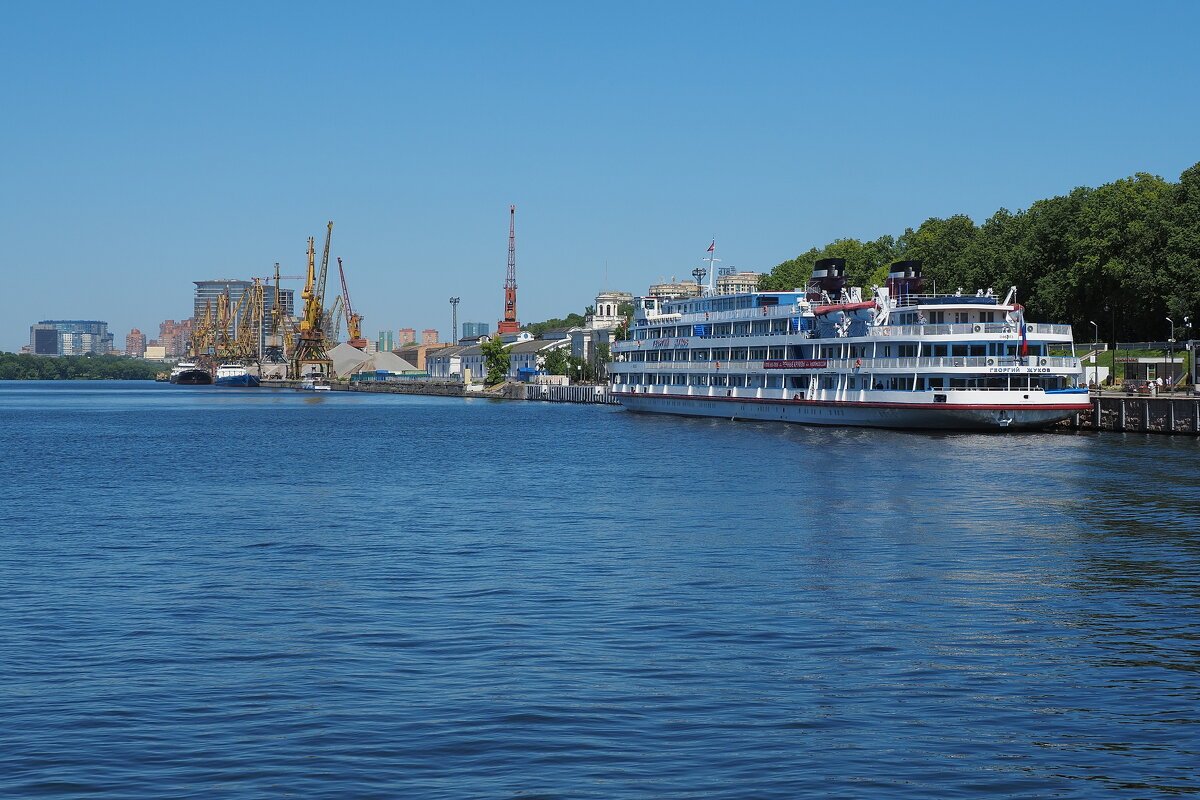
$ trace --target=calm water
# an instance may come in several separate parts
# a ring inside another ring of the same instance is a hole
[[[932,435],[640,416],[607,407],[181,387],[141,383],[0,383],[0,709],[0,798],[758,798],[1151,797],[1200,794],[1200,503],[1197,440],[1132,434]]]

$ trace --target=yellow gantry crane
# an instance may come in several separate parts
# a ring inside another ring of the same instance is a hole
[[[362,315],[354,312],[348,290],[341,257],[337,258],[344,302],[344,306],[348,335],[348,344],[359,349],[364,349],[368,346],[366,339],[362,337],[361,329]]]
[[[327,223],[327,234],[321,268],[319,275],[315,271],[315,260],[314,239],[309,236],[307,253],[308,259],[306,282],[301,296],[304,301],[304,313],[301,319],[293,359],[293,377],[301,377],[307,374],[317,374],[328,375],[332,365],[326,351],[326,336],[324,328],[324,299],[333,221]]]

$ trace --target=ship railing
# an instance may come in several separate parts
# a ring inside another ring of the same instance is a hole
[[[1020,336],[1020,325],[1006,322],[977,323],[926,324],[908,325],[893,325],[873,327],[867,327],[867,335],[874,337],[891,337],[960,336],[976,334],[991,335],[1008,335],[1015,338]],[[1072,333],[1072,326],[1044,323],[1026,323],[1026,337],[1050,335],[1071,337]]]
[[[681,395],[702,397],[765,398],[791,397],[799,390],[789,387],[767,387],[753,386],[733,387],[720,385],[668,384],[628,384],[617,381],[612,387],[613,391],[632,391],[635,387],[638,394],[651,395]],[[892,393],[1000,392],[1029,394],[1047,391],[1046,387],[1031,382],[1027,385],[1014,385],[1005,387],[965,386],[928,387],[917,389],[878,389],[872,390],[850,389],[839,391],[831,389],[822,389],[823,399],[833,399],[850,396],[856,397],[882,391]]]
[[[795,316],[801,313],[799,307],[795,304],[785,304],[783,305],[754,307],[722,311],[707,312],[703,320],[695,319],[695,324],[703,324],[715,322],[724,322],[745,321],[757,319],[786,317]]]
[[[955,368],[985,369],[991,367],[1046,367],[1058,369],[1079,369],[1080,359],[1073,357],[1041,356],[1031,355],[1026,357],[1012,356],[959,356],[871,358],[832,358],[814,359],[827,362],[822,369],[829,371],[838,371],[850,369],[871,370],[895,369],[910,370],[921,370]],[[624,365],[636,365],[639,370],[684,372],[701,370],[740,371],[764,369],[764,360],[730,360],[709,358],[704,360],[676,361],[643,361],[628,358],[617,363]],[[790,368],[784,368],[768,372],[787,372]],[[785,361],[781,358],[772,360]]]

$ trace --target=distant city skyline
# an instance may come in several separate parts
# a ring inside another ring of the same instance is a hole
[[[188,5],[59,3],[9,4],[0,66],[12,77],[0,90],[9,124],[0,129],[0,144],[9,154],[0,206],[7,265],[0,295],[0,350],[20,349],[35,319],[99,318],[121,333],[190,315],[193,281],[218,276],[304,275],[308,236],[323,244],[326,220],[335,220],[331,258],[344,258],[348,285],[367,329],[450,329],[446,297],[460,297],[459,318],[496,322],[502,318],[510,203],[516,207],[517,318],[525,323],[581,312],[599,290],[642,292],[651,284],[692,275],[714,237],[721,266],[758,272],[839,238],[897,235],[929,218],[965,213],[979,223],[995,212],[1148,171],[1172,180],[1199,160],[1200,107],[1191,101],[1200,77],[1194,42],[1200,4],[1089,2],[981,4],[941,2],[819,4],[765,1],[748,6],[708,2],[485,5],[359,3],[337,8],[265,1],[201,15]],[[313,18],[320,18],[320,47],[297,46],[313,37]]]

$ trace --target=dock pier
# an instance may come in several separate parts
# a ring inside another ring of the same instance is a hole
[[[1200,396],[1193,394],[1160,394],[1156,396],[1133,395],[1113,392],[1093,393],[1089,396],[1092,407],[1089,411],[1076,414],[1073,418],[1062,423],[1063,427],[1081,430],[1099,430],[1190,435],[1200,435]]]

